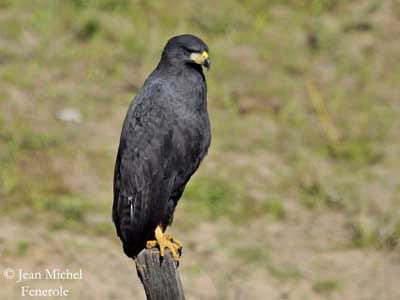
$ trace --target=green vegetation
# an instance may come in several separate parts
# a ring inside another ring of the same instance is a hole
[[[270,216],[275,220],[283,219],[285,216],[285,212],[284,205],[282,201],[277,199],[271,198],[272,199],[268,199],[262,204],[261,211],[263,213]]]
[[[189,183],[185,192],[185,195],[191,203],[191,209],[197,213],[203,216],[214,220],[219,217],[232,215],[234,214],[232,202],[233,204],[237,198],[235,194],[235,187],[229,185],[223,181],[219,181],[218,178],[214,178],[214,180],[210,180],[210,178],[199,178],[199,179]]]
[[[335,279],[329,278],[331,279],[325,279],[317,281],[314,283],[313,288],[317,293],[324,294],[331,294],[331,293],[336,291],[341,288],[341,282],[336,279]]]
[[[231,232],[260,223],[252,235],[263,227],[275,229],[276,236],[258,235],[253,244],[235,252],[231,257],[265,268],[276,278],[303,278],[304,269],[276,263],[265,242],[269,239],[289,239],[284,228],[296,225],[305,230],[292,232],[292,238],[314,245],[316,237],[306,235],[319,216],[335,217],[330,226],[321,227],[320,238],[325,237],[325,228],[335,228],[334,234],[346,239],[326,248],[356,251],[384,251],[397,249],[400,241],[400,138],[399,84],[400,80],[399,6],[393,1],[290,0],[214,1],[46,0],[40,1],[0,0],[0,214],[22,225],[40,224],[49,231],[56,230],[112,238],[115,234],[110,221],[113,167],[122,122],[129,103],[158,61],[161,49],[171,35],[189,32],[200,36],[210,45],[212,68],[207,74],[213,137],[209,154],[198,172],[191,180],[177,209],[181,214],[174,224],[188,225],[188,232],[202,224],[229,224]],[[323,279],[309,284],[316,294],[328,294],[343,287],[336,279]],[[26,255],[32,249],[25,240],[9,250],[17,255]],[[62,120],[59,113],[67,108],[79,113],[78,121]],[[324,247],[316,246],[303,252],[313,255]]]
[[[37,198],[50,199],[82,193],[86,198],[97,197],[96,191],[69,186],[64,179],[69,164],[80,155],[81,162],[74,167],[83,169],[81,176],[86,177],[101,169],[101,174],[96,175],[104,192],[110,183],[116,143],[124,111],[132,96],[158,59],[159,52],[168,37],[182,27],[205,38],[211,47],[214,68],[208,75],[210,90],[210,108],[213,124],[214,139],[209,161],[218,166],[212,169],[204,165],[201,176],[195,176],[185,196],[195,203],[197,212],[213,219],[226,215],[244,221],[263,214],[279,219],[283,217],[286,197],[297,199],[307,208],[321,207],[345,209],[357,219],[363,201],[368,215],[378,224],[393,221],[383,217],[387,212],[368,210],[369,203],[379,202],[366,192],[372,183],[382,190],[393,208],[399,209],[395,196],[400,186],[390,183],[400,163],[394,154],[398,148],[397,137],[399,123],[395,95],[399,71],[393,62],[398,56],[398,45],[390,41],[389,34],[379,23],[366,20],[381,7],[376,0],[359,9],[340,1],[283,2],[257,1],[246,6],[222,1],[218,6],[245,9],[239,14],[235,8],[229,16],[218,9],[203,15],[189,13],[195,4],[185,4],[171,15],[162,14],[166,4],[159,2],[144,4],[122,1],[45,1],[35,5],[20,1],[2,1],[2,7],[10,13],[2,17],[4,41],[0,48],[2,91],[0,126],[1,164],[1,192],[9,202],[29,204]],[[83,124],[62,123],[55,116],[62,107],[73,107],[83,114]],[[365,238],[365,228],[351,221],[356,245],[371,244],[372,237]],[[35,207],[64,211],[64,207],[45,204]],[[112,128],[106,143],[102,143],[103,129]],[[66,167],[60,170],[54,165],[63,161]],[[267,200],[271,193],[283,200]],[[275,178],[263,177],[266,169]],[[275,156],[276,162],[263,161]],[[255,14],[255,18],[247,18],[245,14]],[[379,174],[381,169],[385,170],[385,176]]]
[[[24,240],[20,240],[19,242],[18,240],[17,247],[17,251],[18,255],[22,255],[21,256],[26,254],[28,250],[29,246],[28,242]]]

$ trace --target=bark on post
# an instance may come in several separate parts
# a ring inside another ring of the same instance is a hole
[[[177,268],[177,264],[173,259],[171,254],[168,249],[166,249],[165,256],[162,258],[158,249],[156,248],[143,250],[137,257],[135,261],[138,275],[144,287],[146,295],[148,300],[184,300],[184,294]]]

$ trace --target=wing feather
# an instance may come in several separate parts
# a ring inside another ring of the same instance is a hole
[[[133,100],[138,103],[130,107],[122,130],[119,149],[115,166],[113,218],[119,236],[123,242],[125,251],[130,256],[134,256],[144,247],[147,240],[151,238],[164,213],[170,195],[174,180],[170,160],[172,148],[170,126],[163,126],[168,120],[166,112],[160,111],[158,106],[152,106],[152,98],[144,100],[140,99]]]

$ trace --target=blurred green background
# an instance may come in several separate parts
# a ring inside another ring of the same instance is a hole
[[[398,245],[400,238],[400,2],[396,0],[219,1],[43,0],[0,0],[0,268],[20,268],[32,272],[54,267],[83,270],[83,280],[61,283],[72,290],[68,299],[145,299],[132,262],[123,254],[111,221],[113,167],[122,124],[128,105],[158,61],[164,44],[173,34],[194,33],[209,44],[212,68],[206,75],[209,89],[209,110],[212,123],[213,139],[209,154],[187,188],[175,215],[175,222],[170,231],[185,244],[180,268],[187,299],[400,299],[400,249]],[[19,299],[22,284],[0,277],[0,299]],[[29,281],[32,287],[59,287],[60,282]]]

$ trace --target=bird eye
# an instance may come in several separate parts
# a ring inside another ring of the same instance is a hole
[[[198,49],[190,48],[191,47],[187,47],[184,49],[190,53],[200,52]]]

